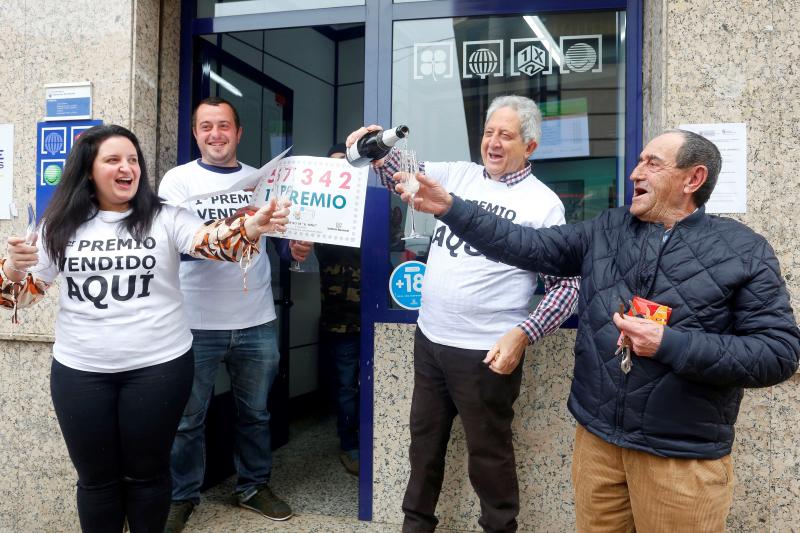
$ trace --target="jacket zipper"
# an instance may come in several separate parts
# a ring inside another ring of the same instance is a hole
[[[623,431],[624,407],[627,385],[627,379],[628,375],[620,371],[622,375],[622,380],[619,388],[616,409],[616,424],[615,433],[620,436]],[[645,298],[649,297],[654,287],[657,274],[663,252],[673,235],[677,229],[678,224],[677,222],[667,236],[662,242],[658,253],[652,279],[649,286],[646,291],[641,297]],[[645,238],[645,245],[649,240],[651,226]]]

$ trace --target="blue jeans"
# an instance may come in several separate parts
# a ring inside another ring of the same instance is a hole
[[[359,367],[360,337],[358,333],[338,333],[324,332],[322,341],[329,356],[335,361],[337,381],[337,429],[340,440],[340,446],[343,451],[358,450],[359,446]]]
[[[192,330],[194,338],[195,372],[191,395],[181,418],[171,454],[171,466],[173,482],[172,501],[187,500],[199,503],[205,468],[205,445],[204,434],[205,420],[219,363],[224,362],[230,375],[232,392],[236,408],[234,461],[238,476],[235,490],[240,493],[269,481],[272,463],[269,425],[270,415],[267,406],[268,395],[278,371],[279,355],[276,339],[275,321],[269,323],[240,330]]]

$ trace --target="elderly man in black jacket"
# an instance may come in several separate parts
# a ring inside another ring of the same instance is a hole
[[[635,187],[631,206],[608,210],[593,220],[540,230],[520,227],[447,193],[441,186],[421,175],[415,202],[417,209],[435,214],[456,233],[489,258],[555,276],[581,276],[574,374],[568,406],[578,423],[572,462],[578,531],[723,531],[733,493],[733,473],[730,455],[743,388],[770,386],[789,378],[797,369],[800,336],[775,254],[765,239],[738,221],[706,214],[704,207],[716,182],[722,162],[718,149],[709,141],[689,131],[671,130],[653,139],[644,149],[630,179]],[[666,326],[647,318],[619,315],[620,301],[627,307],[634,295],[672,308]],[[622,364],[626,350],[621,344],[632,348],[631,362]]]

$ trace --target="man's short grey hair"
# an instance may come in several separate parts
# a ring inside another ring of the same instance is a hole
[[[698,190],[693,193],[693,201],[697,207],[704,205],[710,197],[716,185],[722,164],[721,155],[715,144],[701,135],[690,131],[678,129],[671,129],[664,133],[676,133],[682,135],[684,141],[677,153],[676,162],[677,167],[683,169],[693,166],[700,165],[705,166],[708,172],[706,181]]]
[[[526,144],[533,140],[538,143],[541,136],[541,113],[536,103],[529,98],[515,95],[506,95],[497,97],[492,101],[487,111],[485,125],[489,120],[492,114],[499,109],[504,107],[508,107],[514,110],[517,114],[521,123],[521,129],[520,133],[523,139]]]

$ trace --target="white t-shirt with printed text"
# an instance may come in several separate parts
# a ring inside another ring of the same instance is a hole
[[[179,357],[191,347],[192,336],[183,311],[183,301],[178,282],[180,255],[189,251],[195,234],[202,224],[202,220],[186,210],[164,205],[153,221],[150,233],[142,242],[135,241],[120,222],[131,212],[99,211],[95,217],[79,227],[73,239],[67,243],[63,272],[52,262],[43,246],[39,247],[40,262],[33,270],[39,278],[50,283],[61,273],[59,305],[55,328],[54,358],[63,365],[77,370],[106,373],[127,371],[163,363]]]
[[[276,316],[271,285],[271,269],[266,250],[267,244],[265,237],[261,244],[261,253],[253,255],[251,264],[247,272],[247,288],[245,292],[243,274],[239,263],[199,260],[182,261],[180,271],[180,285],[185,297],[187,318],[192,329],[213,330],[231,330],[248,328],[275,320]],[[197,160],[171,169],[166,173],[159,187],[159,196],[169,201],[175,201],[196,195],[223,189],[255,171],[253,167],[242,164],[231,172],[226,169],[204,165]],[[252,193],[240,191],[191,202],[192,206],[184,205],[205,221],[228,217],[251,203]]]
[[[506,332],[529,317],[529,306],[537,284],[537,274],[490,260],[467,245],[441,222],[437,220],[431,244],[422,289],[422,299],[418,319],[418,326],[426,337],[439,344],[465,349],[488,350]],[[563,204],[554,192],[532,175],[511,186],[483,177],[484,166],[466,162],[441,163],[425,162],[425,174],[439,182],[449,191],[517,224],[537,228],[565,223]]]

